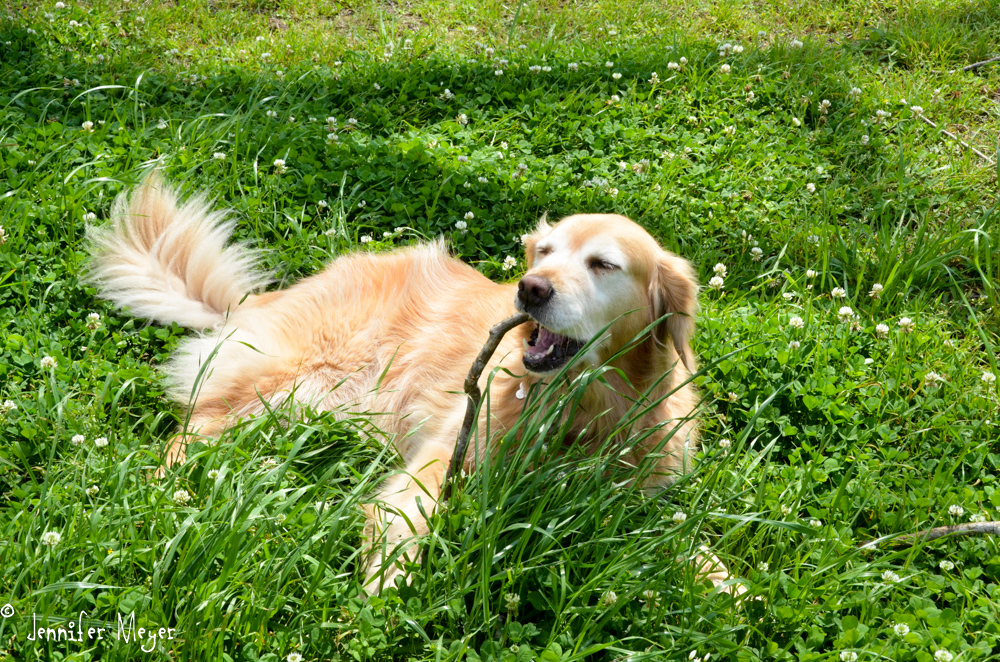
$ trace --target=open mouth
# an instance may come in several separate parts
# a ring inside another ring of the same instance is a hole
[[[557,334],[537,323],[528,340],[523,341],[523,364],[527,370],[541,374],[559,369],[578,353],[585,344],[580,341]]]

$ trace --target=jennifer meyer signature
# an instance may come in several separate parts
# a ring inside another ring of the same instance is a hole
[[[95,641],[109,640],[133,644],[138,643],[142,652],[153,652],[158,641],[175,640],[176,628],[161,628],[137,627],[135,611],[125,614],[116,613],[117,624],[85,618],[86,612],[81,611],[75,620],[57,619],[66,625],[59,624],[54,627],[45,627],[50,619],[43,615],[40,620],[38,614],[32,613],[31,627],[25,639],[32,642],[65,642],[84,643]],[[0,609],[0,614],[7,618],[13,615],[13,608],[8,609],[9,604]]]

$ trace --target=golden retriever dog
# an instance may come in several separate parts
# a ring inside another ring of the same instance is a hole
[[[662,248],[643,228],[621,215],[577,214],[550,225],[543,220],[525,242],[527,271],[518,283],[496,283],[447,253],[442,241],[386,252],[357,252],[339,257],[319,273],[281,291],[262,291],[268,279],[256,269],[255,254],[244,246],[228,243],[235,222],[198,196],[182,204],[155,175],[130,195],[117,198],[108,225],[87,228],[93,256],[89,274],[102,296],[138,316],[161,323],[176,323],[201,332],[185,340],[165,368],[171,397],[188,410],[188,423],[166,451],[166,465],[184,460],[185,441],[195,436],[216,437],[240,418],[258,414],[290,399],[318,410],[388,412],[380,421],[406,466],[386,481],[368,514],[371,555],[366,589],[376,592],[402,571],[398,565],[386,564],[378,550],[409,544],[404,558],[415,560],[420,552],[409,540],[429,532],[420,508],[430,514],[439,497],[468,402],[462,383],[493,325],[520,310],[534,320],[507,333],[481,381],[499,366],[489,389],[491,429],[501,434],[517,421],[531,385],[554,376],[573,358],[572,372],[607,363],[617,369],[585,392],[574,421],[578,444],[597,449],[639,398],[654,403],[639,427],[653,432],[624,453],[623,461],[635,466],[654,465],[641,485],[652,490],[668,484],[687,468],[697,447],[696,392],[689,379],[696,366],[689,343],[695,326],[698,286],[690,263]],[[489,447],[466,457],[465,469],[471,471]],[[487,407],[480,408],[479,429],[486,430]],[[726,576],[702,572],[717,583]]]

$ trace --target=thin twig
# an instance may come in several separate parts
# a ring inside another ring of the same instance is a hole
[[[911,545],[920,541],[929,541],[940,538],[958,535],[983,534],[1000,535],[1000,522],[996,521],[980,522],[937,527],[914,533],[894,537],[887,536],[860,544],[860,548],[873,548],[883,542],[892,545]]]
[[[985,154],[958,137],[954,134],[942,128],[941,132],[950,138],[957,141],[963,146],[967,148],[991,165],[994,164],[993,160]],[[935,128],[939,128],[937,124],[922,114],[918,116],[926,123]]]
[[[531,319],[527,313],[518,313],[498,323],[491,328],[489,337],[470,369],[465,380],[464,389],[469,398],[464,419],[451,460],[442,496],[446,501],[449,497],[454,479],[461,473],[472,428],[476,421],[476,416],[482,397],[478,384],[482,373],[506,333]]]
[[[953,70],[948,73],[955,73],[958,71],[966,72],[975,70],[988,64],[995,62],[1000,61],[1000,56],[998,56],[963,67],[960,69]]]

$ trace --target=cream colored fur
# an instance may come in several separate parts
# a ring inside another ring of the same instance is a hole
[[[87,229],[94,251],[91,276],[104,297],[142,317],[208,331],[185,341],[166,368],[172,398],[189,409],[190,423],[168,448],[166,463],[183,460],[185,440],[192,435],[218,436],[233,421],[294,397],[320,410],[391,412],[379,424],[391,435],[406,470],[389,478],[369,513],[372,553],[368,589],[374,591],[400,573],[397,567],[383,568],[378,542],[394,547],[428,531],[418,500],[427,513],[434,510],[466,406],[461,383],[493,324],[515,312],[516,284],[496,284],[447,253],[441,241],[383,253],[358,252],[337,258],[325,270],[282,291],[258,293],[267,280],[256,270],[253,253],[238,245],[225,245],[234,224],[199,197],[179,206],[175,194],[153,177],[131,195],[117,199],[109,225]],[[639,465],[650,452],[657,451],[655,471],[643,483],[650,489],[667,484],[687,468],[698,441],[693,415],[698,396],[688,380],[695,364],[689,345],[697,304],[697,285],[688,262],[662,249],[640,226],[619,215],[579,215],[551,226],[543,222],[526,243],[528,273],[551,280],[557,292],[546,326],[561,334],[594,334],[610,323],[610,330],[574,370],[608,360],[653,321],[670,313],[670,317],[632,350],[612,362],[629,380],[610,372],[607,383],[589,388],[574,425],[585,448],[597,448],[643,391],[664,399],[643,419],[641,428],[655,431],[625,453],[624,461]],[[520,357],[531,325],[523,325],[505,337],[489,369],[502,364],[513,376],[498,371],[490,389],[492,429],[500,433],[516,421],[524,401],[515,394],[546,377],[526,372]],[[615,262],[616,270],[594,269],[591,259],[597,254]],[[480,458],[471,452],[466,468],[473,469]],[[413,545],[405,556],[413,560],[419,552]],[[485,430],[485,406],[479,428]]]

